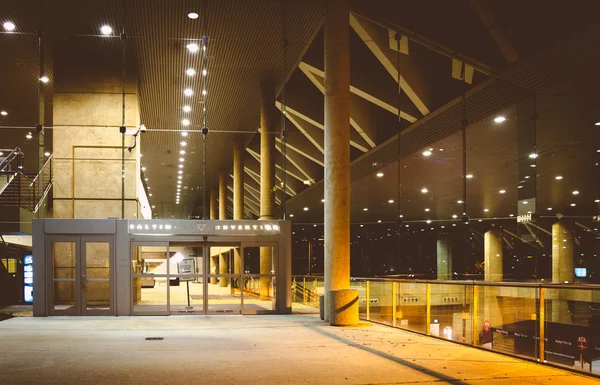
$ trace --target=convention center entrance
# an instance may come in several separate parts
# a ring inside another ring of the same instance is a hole
[[[33,253],[34,277],[34,316],[135,315],[214,314],[282,314],[291,312],[291,279],[290,224],[282,221],[114,220],[88,219],[34,219]]]

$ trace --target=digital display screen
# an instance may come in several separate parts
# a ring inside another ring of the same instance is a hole
[[[587,268],[575,268],[575,276],[578,277],[583,278],[587,277]]]
[[[33,255],[25,255],[24,258],[24,302],[29,303],[33,302]]]

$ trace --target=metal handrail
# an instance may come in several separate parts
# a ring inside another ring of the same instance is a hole
[[[11,151],[9,153],[0,164],[0,170],[14,160],[17,156],[21,155],[22,156],[24,155],[22,151],[19,147],[17,147],[13,149],[0,149],[0,152],[9,151]]]
[[[44,170],[49,163],[53,157],[53,154],[51,154],[46,161],[38,173],[33,179],[30,185],[30,187],[33,185],[40,175]]]

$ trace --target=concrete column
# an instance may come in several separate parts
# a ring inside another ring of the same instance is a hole
[[[552,281],[562,283],[567,281],[571,284],[574,280],[574,237],[564,220],[560,220],[552,225]],[[551,302],[551,311],[552,317],[549,321],[569,324],[572,323],[571,315],[569,311],[567,300],[568,294],[560,290],[553,290],[549,292],[555,295]]]
[[[209,256],[210,260],[210,274],[216,274],[218,273],[217,268],[217,260],[218,256]],[[217,284],[217,281],[218,283],[217,277],[210,277],[210,283],[213,284]]]
[[[502,239],[502,235],[500,229],[491,229],[484,234],[484,264],[485,268],[484,279],[486,281],[503,281],[503,260]]]
[[[221,170],[219,174],[219,220],[227,220],[227,174],[225,171]]]
[[[261,220],[275,219],[274,214],[274,208],[275,204],[273,187],[275,186],[275,141],[277,118],[277,111],[275,105],[275,85],[270,81],[265,81],[261,86],[261,134],[260,138],[261,142],[261,181],[260,194],[261,202],[260,206]],[[271,274],[273,253],[271,247],[260,247],[260,274]],[[271,282],[271,277],[260,277],[260,296],[261,300],[271,300],[270,292]]]
[[[210,192],[210,210],[209,208],[210,216],[210,220],[214,220],[218,219],[218,207],[217,196],[218,194],[216,189],[211,189]]]
[[[324,52],[325,60],[325,104],[324,108],[325,132],[324,144],[325,180],[324,232],[325,272],[325,320],[330,321],[329,291],[348,289],[350,284],[350,135],[349,88],[350,84],[349,41],[349,7],[348,0],[325,0],[325,22],[324,26],[325,42]]]
[[[451,242],[451,238],[447,236],[441,236],[437,241],[437,280],[452,280],[452,257]]]
[[[234,142],[233,161],[233,220],[240,220],[244,219],[244,164],[243,160],[244,152],[244,143],[242,139],[238,139]]]
[[[567,227],[564,221],[558,221],[552,225],[552,281],[562,283],[566,281],[572,283],[574,279],[574,263],[573,259],[574,255],[574,239],[573,234]]]
[[[228,274],[229,262],[228,264],[229,258],[229,252],[224,252],[226,253],[220,253],[219,256],[219,274]],[[223,277],[219,277],[219,286],[222,287],[227,287],[228,283],[228,278]]]

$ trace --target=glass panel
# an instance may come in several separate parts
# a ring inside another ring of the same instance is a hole
[[[132,267],[133,271],[132,286],[133,314],[147,314],[162,313],[167,311],[167,293],[168,289],[167,270],[167,246],[134,246],[132,252]]]
[[[370,320],[372,321],[385,323],[391,325],[392,323],[392,282],[384,282],[370,281]]]
[[[170,299],[169,301],[171,314],[204,314],[203,279],[203,247],[195,247],[196,244],[170,243],[169,250],[171,255],[170,262]]]
[[[361,280],[359,281],[355,280],[351,280],[350,288],[358,290],[359,300],[359,318],[363,319],[366,318],[366,281]]]
[[[53,302],[54,310],[66,310],[76,306],[77,297],[76,276],[76,262],[77,258],[76,251],[76,242],[53,242],[52,246],[53,276],[54,283]]]
[[[243,292],[244,298],[244,312],[253,312],[276,311],[276,306],[275,298],[276,282],[275,277],[244,276],[244,283]]]
[[[395,326],[415,331],[421,333],[425,333],[426,317],[426,284],[420,283],[413,283],[397,282],[396,307],[396,321]]]
[[[208,248],[209,264],[208,288],[207,293],[208,306],[207,311],[213,313],[241,313],[241,308],[240,278],[241,266],[241,258],[239,252],[239,247],[231,246],[213,246]],[[235,271],[236,275],[232,275]]]
[[[472,337],[473,285],[465,285],[431,284],[431,299],[430,335],[464,343],[472,343]]]
[[[538,301],[538,288],[499,287],[478,287],[479,295],[479,312],[477,321],[480,346],[486,348],[505,353],[525,356],[531,358],[537,358],[538,340],[539,336],[538,331],[537,311]]]
[[[585,290],[567,289],[545,289],[545,361],[566,366],[570,368],[600,374],[600,294],[598,290],[589,289]]]
[[[324,290],[323,286],[324,284],[323,277],[295,276],[292,280],[292,307],[293,313],[305,313],[314,314],[319,312],[319,297],[323,295]],[[246,296],[244,300],[246,302]]]
[[[111,288],[110,285],[110,242],[85,242],[85,256],[86,260],[85,273],[85,294],[86,308],[89,310],[110,309]]]

